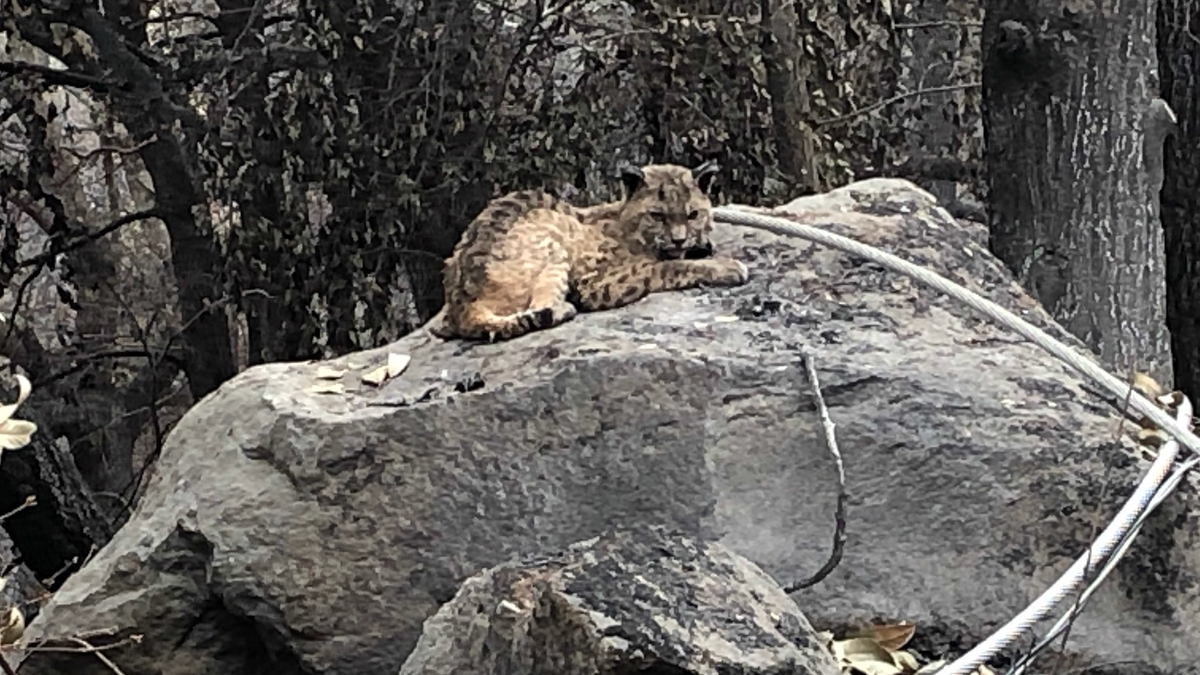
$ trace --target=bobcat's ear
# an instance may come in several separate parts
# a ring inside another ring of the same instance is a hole
[[[709,196],[713,181],[720,169],[720,167],[716,160],[707,160],[691,170],[698,187],[705,194]]]
[[[632,196],[634,192],[645,184],[645,177],[641,169],[632,165],[624,165],[620,171],[620,177],[626,192],[626,199]]]

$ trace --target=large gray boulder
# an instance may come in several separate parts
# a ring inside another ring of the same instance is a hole
[[[399,675],[616,675],[620,673],[673,673],[761,675],[840,675],[840,670],[828,648],[790,598],[757,566],[718,543],[701,543],[654,526],[615,531],[574,545],[567,550],[500,565],[468,579],[455,597],[430,618]]]
[[[825,581],[792,597],[818,629],[882,618],[918,624],[916,642],[965,650],[1027,604],[1065,568],[1115,512],[1147,465],[1114,439],[1115,416],[1065,366],[1008,331],[899,275],[834,250],[757,231],[719,226],[718,247],[748,262],[752,281],[742,288],[659,294],[621,310],[586,315],[553,330],[490,346],[417,337],[326,363],[271,364],[250,369],[195,406],[171,433],[145,496],[127,524],[95,558],[64,584],[27,632],[31,638],[60,638],[107,629],[144,638],[105,653],[128,675],[254,674],[395,675],[421,634],[423,621],[454,596],[464,578],[518,556],[554,551],[612,528],[658,524],[728,546],[785,584],[819,569],[828,557],[837,486],[799,356],[802,347],[814,353],[845,461],[850,496],[845,560]],[[1196,525],[1178,496],[1149,522],[1139,542],[1075,625],[1069,645],[1085,662],[1118,662],[1173,671],[1200,653],[1198,619]],[[906,181],[871,180],[791,204],[779,212],[893,251],[972,287],[1063,338],[1067,338],[987,251],[978,231],[966,230]],[[24,661],[22,675],[110,672],[90,654],[33,652]],[[385,361],[389,352],[412,356],[406,372],[378,388],[359,383],[363,373]],[[318,365],[346,368],[344,394],[315,393]]]

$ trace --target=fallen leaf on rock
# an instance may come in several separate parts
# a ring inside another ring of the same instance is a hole
[[[910,622],[904,621],[894,624],[876,625],[849,632],[842,640],[833,639],[826,645],[838,661],[843,675],[910,675],[919,670],[920,664],[914,655],[900,649],[911,640],[915,632],[915,625]]]
[[[843,673],[857,673],[863,675],[901,675],[902,671],[894,661],[890,653],[872,638],[852,638],[835,642],[834,647],[834,655],[838,660],[842,668]]]
[[[412,358],[408,355],[389,353],[387,362],[388,374],[390,378],[396,377],[402,373],[408,366]]]
[[[389,353],[387,361],[385,364],[363,375],[362,380],[366,383],[375,386],[380,386],[388,380],[396,377],[405,371],[411,360],[410,356],[401,354]]]
[[[323,382],[311,386],[306,390],[310,393],[319,394],[341,394],[345,393],[345,387],[343,383],[339,382]]]
[[[916,628],[911,622],[901,622],[896,624],[892,624],[873,626],[846,634],[846,638],[869,638],[873,640],[886,650],[891,651],[899,650],[912,638]]]
[[[319,379],[335,380],[340,378],[348,371],[345,369],[338,369],[327,366],[321,366],[317,368],[316,377]]]
[[[380,386],[387,378],[388,370],[386,364],[365,373],[362,377],[362,382],[375,386]]]

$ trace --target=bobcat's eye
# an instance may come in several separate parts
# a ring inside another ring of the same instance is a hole
[[[688,213],[688,219],[690,220],[694,220],[698,219],[700,214],[697,210],[693,210]]]

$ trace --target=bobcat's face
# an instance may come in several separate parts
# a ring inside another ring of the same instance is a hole
[[[643,244],[663,260],[707,257],[712,255],[712,205],[707,192],[717,168],[711,161],[694,169],[673,165],[650,165],[637,169],[627,169],[623,176],[628,196],[622,213],[624,218],[635,222]]]

